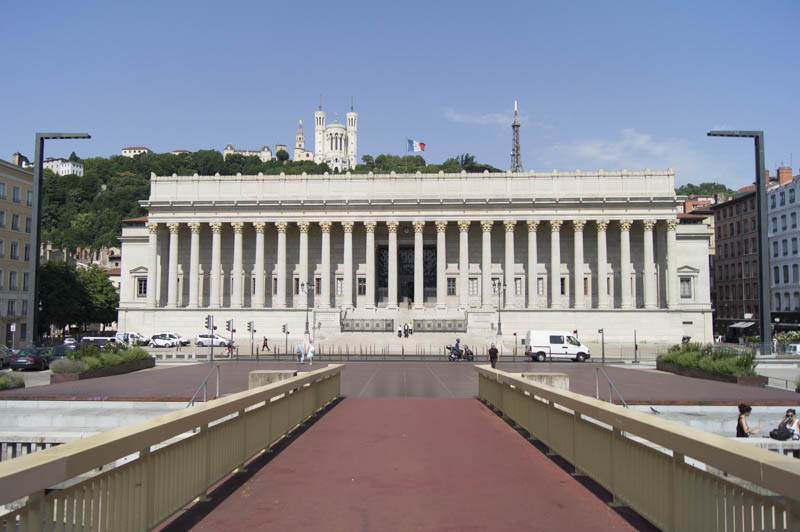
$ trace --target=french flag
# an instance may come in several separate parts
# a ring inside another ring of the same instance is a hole
[[[425,143],[410,139],[407,139],[408,145],[408,153],[417,152],[424,152],[426,145]]]

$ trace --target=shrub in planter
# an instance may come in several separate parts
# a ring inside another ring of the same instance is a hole
[[[91,357],[97,358],[99,359],[101,352],[100,347],[93,345],[85,345],[80,347],[69,356],[69,358],[80,360]]]
[[[10,389],[21,388],[25,387],[24,379],[17,375],[8,374],[10,375],[6,375],[0,376],[0,390],[5,390]]]
[[[102,363],[99,356],[86,356],[81,359],[87,366],[88,370],[94,369],[98,369],[103,367]]]
[[[696,343],[672,346],[668,353],[659,357],[660,361],[679,365],[684,367],[699,368],[714,373],[736,376],[754,376],[757,363],[754,350],[739,351],[729,348],[722,348],[714,349],[711,344],[704,345]]]
[[[82,360],[75,360],[66,358],[53,361],[50,366],[52,373],[80,373],[88,369],[88,365]]]
[[[111,367],[119,365],[123,363],[123,360],[121,356],[112,352],[109,352],[100,354],[100,359],[102,363],[102,367]]]
[[[122,358],[123,362],[131,362],[137,360],[147,359],[151,356],[148,352],[143,349],[138,347],[126,349],[118,351],[119,356]]]

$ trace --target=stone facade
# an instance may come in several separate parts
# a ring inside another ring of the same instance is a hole
[[[315,146],[314,161],[319,164],[326,163],[331,170],[342,172],[355,168],[357,160],[357,128],[358,114],[354,111],[352,106],[346,116],[346,124],[340,123],[337,118],[331,124],[326,124],[326,114],[320,105],[315,114]]]
[[[343,319],[420,319],[463,320],[472,334],[494,334],[498,304],[502,311],[503,331],[507,335],[533,328],[581,329],[581,340],[592,341],[602,327],[607,341],[632,341],[635,329],[640,341],[678,342],[684,334],[702,342],[712,339],[708,262],[709,237],[703,226],[677,224],[673,171],[608,172],[363,175],[241,176],[152,176],[147,220],[123,228],[119,328],[148,334],[167,328],[188,336],[200,332],[205,315],[213,313],[218,323],[231,318],[241,325],[253,319],[260,334],[277,335],[284,323],[299,333],[309,308],[315,334],[338,334]],[[679,283],[687,284],[687,293],[679,294]]]

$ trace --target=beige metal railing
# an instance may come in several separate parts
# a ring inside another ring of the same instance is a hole
[[[746,445],[736,441],[578,394],[530,382],[519,375],[492,369],[488,366],[476,366],[479,376],[479,395],[583,473],[608,490],[616,500],[630,507],[663,530],[743,531],[760,530],[800,530],[800,460]],[[760,495],[729,479],[702,470],[702,464],[736,477],[777,495]],[[699,464],[690,465],[687,458]]]
[[[0,518],[0,531],[66,530],[119,531],[150,529],[196,498],[204,496],[210,487],[281,438],[294,427],[339,396],[342,365],[330,365],[325,368],[265,386],[242,392],[63,445],[0,463],[0,505],[28,497],[24,506]],[[47,489],[73,481],[79,477],[90,478],[45,494]],[[127,459],[123,465],[106,470],[104,466]]]

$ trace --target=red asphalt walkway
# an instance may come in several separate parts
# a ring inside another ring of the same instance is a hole
[[[382,531],[587,530],[633,530],[631,525],[476,399],[384,398],[348,398],[340,402],[207,514],[191,530],[225,531],[230,530]],[[192,519],[172,526],[185,527]]]

